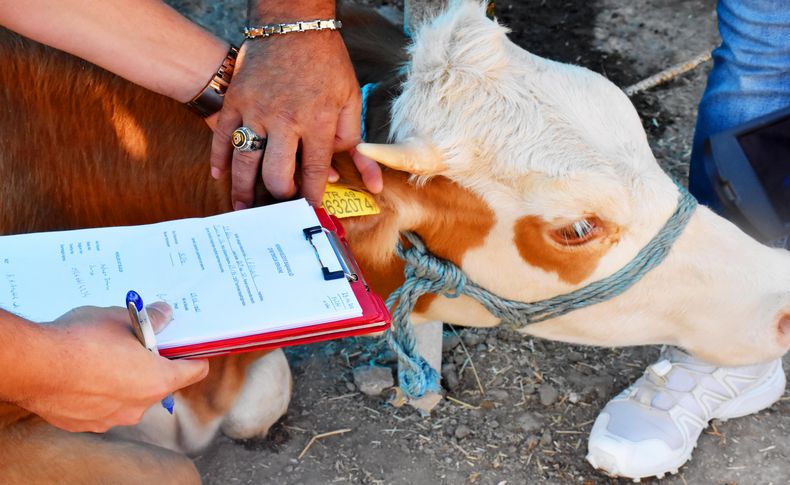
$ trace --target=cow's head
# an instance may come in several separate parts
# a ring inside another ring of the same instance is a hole
[[[392,109],[391,145],[362,145],[359,150],[385,165],[412,174],[414,184],[450,179],[484,207],[469,211],[473,218],[487,211],[488,227],[482,227],[482,237],[470,243],[462,228],[449,236],[468,245],[459,262],[472,280],[504,298],[533,301],[565,293],[612,274],[627,263],[653,237],[677,207],[678,189],[659,167],[649,147],[637,113],[627,97],[607,79],[584,68],[553,62],[530,54],[507,40],[506,29],[487,19],[481,4],[462,2],[422,28],[415,36],[407,77]],[[665,261],[619,297],[527,328],[528,334],[571,342],[609,346],[666,343],[678,345],[709,361],[733,365],[778,357],[790,347],[790,253],[762,246],[704,207],[699,207]],[[468,325],[493,325],[496,320],[473,301],[436,299],[421,316]],[[403,207],[401,217],[430,222],[430,218],[441,219],[442,214],[416,214]]]

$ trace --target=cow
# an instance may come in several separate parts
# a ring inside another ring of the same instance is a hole
[[[506,299],[529,302],[567,293],[612,274],[627,263],[649,242],[676,209],[680,190],[656,164],[638,116],[627,97],[607,79],[583,68],[539,58],[508,41],[506,29],[485,17],[483,4],[458,2],[417,30],[410,44],[396,27],[370,13],[346,10],[343,14],[345,38],[361,84],[378,83],[368,99],[366,124],[369,142],[357,148],[383,165],[385,191],[375,196],[380,214],[344,220],[347,238],[373,289],[386,296],[404,282],[404,264],[394,251],[404,231],[418,235],[432,253],[461,267],[471,281]],[[1,234],[89,227],[142,224],[178,218],[204,216],[231,211],[229,179],[211,180],[208,167],[211,133],[205,123],[179,105],[80,61],[4,31],[0,32],[0,112]],[[737,365],[778,358],[790,348],[790,254],[762,246],[710,210],[699,206],[663,263],[618,297],[521,329],[526,334],[573,343],[608,346],[670,343],[713,363]],[[184,454],[202,450],[220,430],[234,439],[261,436],[287,409],[291,388],[290,372],[282,350],[216,357],[206,380],[178,392],[175,420],[156,407],[149,410],[137,427],[116,429],[104,436],[62,432],[13,404],[0,404],[0,470],[10,482],[34,478],[70,481],[140,482],[146,479],[184,483],[200,479]],[[468,326],[495,326],[500,321],[472,298],[428,295],[419,299],[412,315],[414,322],[440,320]],[[337,153],[332,161],[345,185],[365,190],[348,153]],[[258,204],[273,201],[259,186]],[[135,192],[129,191],[129,179],[138,180]]]

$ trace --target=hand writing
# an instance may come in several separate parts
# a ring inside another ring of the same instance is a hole
[[[128,313],[124,308],[80,307],[67,313],[48,325],[47,329],[57,341],[56,349],[62,352],[57,357],[58,369],[51,369],[50,376],[16,403],[56,426],[69,431],[103,432],[114,426],[136,424],[149,407],[158,403],[165,395],[202,379],[208,372],[208,361],[190,360],[173,361],[155,355],[144,348],[132,333]],[[171,320],[172,310],[167,304],[159,302],[147,307],[156,331],[162,328]]]

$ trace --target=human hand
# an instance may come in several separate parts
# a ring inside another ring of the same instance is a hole
[[[234,209],[242,209],[253,205],[254,188],[259,170],[267,190],[277,198],[290,198],[297,192],[294,179],[297,149],[301,143],[301,192],[313,206],[320,206],[327,179],[338,177],[330,168],[332,153],[353,148],[360,140],[360,92],[346,48],[338,32],[325,30],[318,32],[293,33],[245,42],[240,52],[236,70],[215,126],[211,158],[212,176],[217,178],[230,167],[232,184],[231,196]],[[245,152],[233,151],[230,140],[232,132],[240,126],[246,126],[268,139],[261,166],[261,151]],[[355,162],[368,189],[375,193],[380,192],[382,185],[381,169],[374,161],[355,156]]]
[[[79,307],[65,314],[45,327],[56,340],[55,351],[60,351],[54,360],[58,363],[44,378],[44,382],[30,390],[16,404],[38,415],[51,424],[68,431],[103,432],[114,426],[137,424],[146,410],[170,393],[203,379],[208,371],[208,361],[194,360],[172,361],[156,355],[145,349],[133,334],[127,311],[122,308]],[[160,330],[172,319],[172,310],[166,303],[158,302],[147,307],[155,332]]]

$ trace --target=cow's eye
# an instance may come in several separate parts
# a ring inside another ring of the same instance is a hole
[[[551,235],[554,240],[559,243],[568,246],[576,246],[584,244],[598,237],[602,232],[602,225],[599,219],[595,218],[585,218],[551,231]]]

